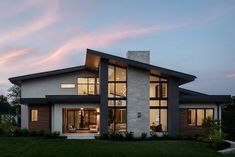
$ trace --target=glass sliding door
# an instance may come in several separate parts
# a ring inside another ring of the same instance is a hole
[[[75,132],[81,130],[89,130],[92,124],[93,126],[96,125],[97,125],[97,113],[96,109],[63,109],[64,118],[63,123],[64,131],[73,132]]]

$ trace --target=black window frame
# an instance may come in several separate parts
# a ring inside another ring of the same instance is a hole
[[[84,95],[79,95],[78,89],[79,91],[79,85],[87,85],[87,95],[99,95],[100,91],[98,90],[97,86],[99,86],[99,85],[98,81],[99,77],[78,77],[77,80],[77,89],[78,87],[77,92],[79,96],[83,96]],[[78,80],[80,78],[85,78],[86,79],[86,83],[79,83]],[[89,87],[90,86],[94,86],[94,94],[90,94]],[[95,82],[93,83],[89,83],[89,78],[95,79]]]
[[[109,102],[108,105],[108,110],[112,109],[113,110],[114,110],[113,120],[112,120],[114,124],[114,126],[112,127],[114,127],[112,132],[116,132],[117,131],[116,128],[116,123],[117,125],[116,118],[116,110],[119,109],[125,109],[126,111],[126,118],[127,116],[127,68],[126,68],[119,66],[111,64],[109,64],[108,67],[113,66],[114,72],[114,80],[109,80],[108,78],[108,87],[109,85],[109,84],[113,83],[114,85],[114,97],[109,97],[109,92],[108,95],[108,101],[113,101],[114,106],[109,106]],[[126,85],[126,92],[125,97],[116,97],[116,84],[118,84],[119,83],[125,83]],[[117,66],[119,68],[125,69],[126,73],[125,72],[126,78],[125,76],[126,80],[124,81],[120,81],[116,79],[116,70]],[[125,100],[126,102],[126,106],[116,106],[116,101],[118,100]],[[124,131],[127,131],[127,120],[126,123],[126,130]],[[109,117],[108,118],[109,120]]]
[[[151,73],[150,78],[151,76],[154,77],[158,77],[159,79],[159,81],[151,81],[151,78],[150,81],[150,86],[152,82],[153,83],[159,83],[160,89],[160,97],[156,96],[158,95],[157,91],[157,87],[154,89],[156,90],[155,93],[155,97],[150,97],[150,96],[149,94],[150,100],[151,101],[159,101],[159,106],[150,106],[150,105],[149,103],[150,110],[157,109],[155,110],[159,110],[159,121],[161,125],[161,111],[162,109],[166,109],[167,111],[167,130],[165,131],[161,131],[163,132],[167,132],[169,127],[168,128],[169,123],[168,116],[169,112],[168,114],[168,98],[169,94],[168,85],[169,87],[168,83],[168,79],[165,77],[163,77],[159,75],[152,75]],[[162,97],[162,84],[165,83],[166,83],[167,87],[167,97]],[[167,103],[167,105],[165,106],[161,106],[162,101],[166,101]],[[162,80],[163,79],[165,80]],[[150,125],[151,127],[151,124]]]
[[[202,127],[202,125],[197,125],[197,110],[202,110],[203,109],[204,111],[204,118],[206,118],[206,110],[212,110],[213,112],[213,114],[212,119],[216,119],[215,118],[214,108],[191,108],[187,108],[187,126],[190,127]],[[195,125],[191,125],[189,122],[189,110],[195,110]]]

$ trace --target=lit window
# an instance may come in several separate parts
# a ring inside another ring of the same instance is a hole
[[[38,110],[31,110],[31,121],[38,121]]]
[[[66,89],[75,88],[75,84],[61,84],[61,88],[62,88]]]
[[[127,110],[126,112],[127,104],[126,100],[127,94],[127,87],[126,83],[127,79],[126,74],[126,69],[124,68],[111,65],[109,65],[108,70],[108,100],[109,98],[108,105],[109,109],[108,110],[108,131],[111,132],[115,131],[120,132],[125,132],[126,130],[127,114],[126,116]]]
[[[162,132],[167,131],[167,109],[150,109],[150,130],[154,132]]]
[[[189,109],[188,112],[188,125],[193,126],[197,125],[196,124],[196,110],[194,109]]]
[[[202,125],[204,118],[204,109],[198,109],[197,112],[197,126],[202,126]]]
[[[202,126],[203,122],[204,119],[209,117],[213,119],[214,115],[214,110],[212,109],[188,109],[188,113],[187,111],[188,115],[187,117],[188,119],[188,125],[191,126]]]
[[[97,78],[78,78],[78,95],[94,95],[99,94],[99,79]]]

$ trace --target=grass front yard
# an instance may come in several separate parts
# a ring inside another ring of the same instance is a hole
[[[5,137],[0,137],[0,157],[81,157],[140,157],[138,156],[146,157],[150,157],[154,156],[159,157],[161,156],[168,157],[227,157],[231,156],[235,157],[235,154],[221,154],[206,147],[206,144],[198,142],[186,141],[150,141],[128,142],[105,141],[95,140],[63,140],[61,139],[53,140],[37,138],[27,138]]]

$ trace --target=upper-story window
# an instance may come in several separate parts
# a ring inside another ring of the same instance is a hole
[[[159,98],[157,99],[167,98],[168,96],[167,80],[167,79],[156,76],[150,76],[150,98]]]
[[[95,95],[99,94],[99,78],[78,78],[78,95]]]
[[[109,84],[108,85],[108,97],[111,98],[125,98],[126,96],[126,69],[123,68],[110,65],[109,64],[108,76],[108,80]]]

